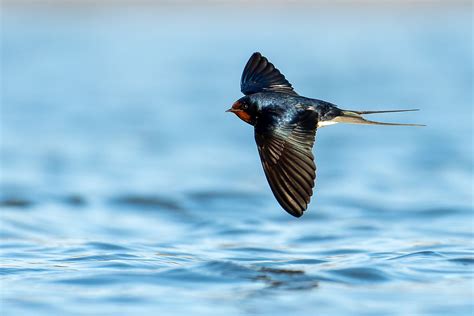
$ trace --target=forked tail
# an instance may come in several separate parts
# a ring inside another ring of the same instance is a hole
[[[335,117],[332,121],[343,123],[356,124],[377,125],[400,126],[424,126],[426,125],[416,124],[390,123],[373,121],[365,119],[362,115],[367,114],[386,113],[401,112],[418,111],[418,109],[409,109],[405,110],[393,110],[371,111],[354,111],[342,110],[342,115]]]

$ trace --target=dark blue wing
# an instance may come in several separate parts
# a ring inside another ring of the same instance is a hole
[[[256,52],[251,56],[244,69],[241,79],[241,90],[243,94],[248,95],[255,93],[268,91],[269,92],[278,92],[296,95],[298,94],[293,90],[292,86],[274,65],[267,60],[267,58],[263,57],[260,53]]]
[[[270,118],[260,117],[259,121],[255,127],[255,137],[264,171],[273,193],[277,200],[284,209],[293,216],[300,217],[307,208],[313,193],[314,182],[316,174],[316,167],[314,163],[314,157],[312,153],[312,148],[314,144],[318,118],[317,112],[306,110],[297,115],[289,122],[282,123],[274,118],[274,113],[267,114]]]

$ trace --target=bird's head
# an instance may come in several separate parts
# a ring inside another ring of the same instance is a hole
[[[231,112],[235,114],[241,119],[247,123],[252,124],[250,125],[255,125],[257,117],[258,110],[258,106],[252,102],[248,96],[245,96],[235,102],[234,103],[231,108],[226,111],[227,112]]]

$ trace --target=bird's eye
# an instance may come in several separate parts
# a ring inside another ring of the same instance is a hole
[[[243,104],[242,108],[245,110],[249,109],[248,108],[248,105],[247,104]]]

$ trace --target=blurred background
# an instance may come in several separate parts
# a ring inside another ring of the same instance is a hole
[[[95,1],[2,0],[1,8],[0,215],[0,312],[4,315],[102,315],[167,313],[173,315],[251,315],[256,314],[293,315],[465,315],[473,313],[474,284],[473,153],[473,73],[472,2],[466,1]],[[283,211],[275,200],[264,177],[253,137],[253,128],[224,111],[241,96],[239,82],[244,65],[255,50],[268,57],[302,95],[332,102],[345,109],[364,110],[419,108],[420,112],[385,114],[373,118],[384,121],[427,124],[424,128],[339,125],[318,130],[314,152],[318,168],[315,195],[305,215],[297,220]]]

